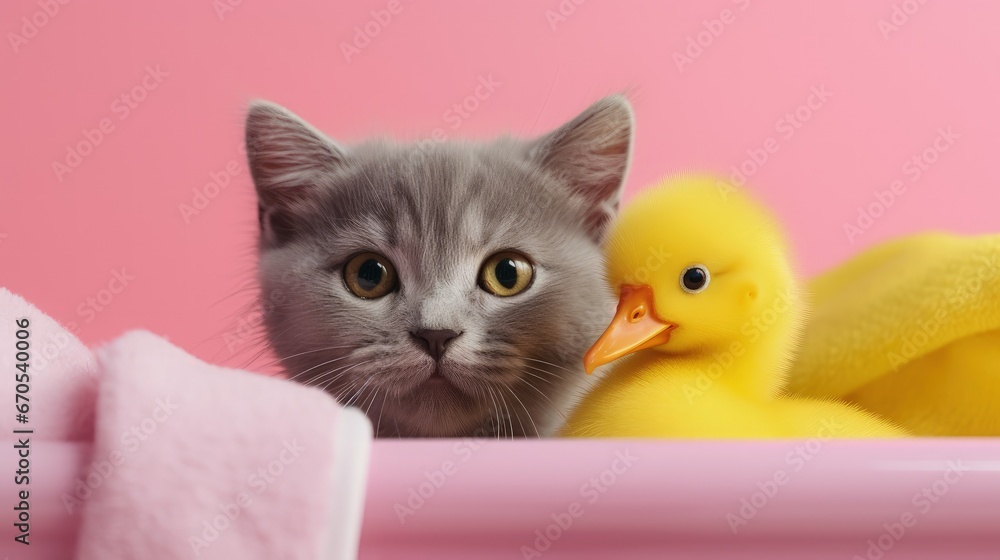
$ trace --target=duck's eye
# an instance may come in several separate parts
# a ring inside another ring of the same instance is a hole
[[[533,267],[525,256],[515,252],[505,251],[493,255],[485,260],[480,271],[478,283],[482,289],[496,296],[507,297],[521,293],[529,287],[533,279]]]
[[[680,285],[687,293],[697,293],[702,291],[710,284],[710,274],[707,268],[702,265],[693,265],[683,270],[680,279]]]
[[[373,299],[382,297],[397,288],[397,278],[395,270],[390,261],[385,257],[376,253],[366,252],[351,257],[344,266],[344,281],[349,290],[355,295],[364,299]]]

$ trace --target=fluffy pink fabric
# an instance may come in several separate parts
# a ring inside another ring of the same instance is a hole
[[[32,367],[30,424],[39,439],[76,440],[93,438],[93,455],[80,473],[74,495],[62,495],[63,506],[83,516],[75,553],[79,560],[152,559],[326,559],[354,555],[357,533],[371,429],[356,411],[346,411],[324,392],[275,378],[205,364],[147,331],[129,333],[97,351],[97,360],[74,337],[24,301],[4,290],[0,294],[0,340],[13,345],[16,319],[29,317],[32,343],[61,335],[68,341],[43,370]],[[0,364],[6,372],[13,369],[11,352],[2,351]],[[7,435],[16,427],[5,413],[3,419]]]
[[[16,370],[15,335],[19,328],[16,321],[28,319],[30,366],[28,371],[31,380],[30,399],[35,404],[29,417],[35,439],[42,440],[73,441],[90,440],[93,436],[93,415],[97,388],[98,374],[93,354],[70,332],[22,298],[0,286],[0,372],[0,386],[5,403],[13,403],[16,383]],[[14,414],[1,414],[0,423],[4,434],[11,434],[11,430],[24,427],[17,425]]]

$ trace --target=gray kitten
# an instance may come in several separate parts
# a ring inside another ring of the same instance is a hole
[[[630,106],[623,97],[613,96],[601,100],[556,131],[529,142],[505,137],[486,144],[455,141],[406,145],[378,139],[346,149],[279,105],[258,101],[250,107],[246,125],[248,157],[259,200],[261,236],[259,274],[263,295],[283,293],[283,302],[265,316],[266,334],[290,378],[326,389],[343,403],[364,409],[381,437],[493,435],[515,437],[547,435],[561,423],[562,412],[586,381],[581,358],[609,321],[615,305],[603,279],[600,244],[608,222],[616,213],[630,158],[633,125]]]

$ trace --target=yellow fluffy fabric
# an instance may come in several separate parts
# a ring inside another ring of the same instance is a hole
[[[809,286],[812,312],[802,346],[791,373],[787,391],[798,396],[843,398],[896,423],[918,436],[1000,436],[1000,235],[968,236],[933,233],[916,235],[878,245],[813,280]]]

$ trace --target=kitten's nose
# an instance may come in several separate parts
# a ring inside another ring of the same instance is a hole
[[[447,344],[453,339],[459,336],[461,333],[448,329],[423,329],[412,333],[417,342],[421,344],[424,349],[435,361],[439,361],[445,350]]]

